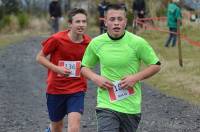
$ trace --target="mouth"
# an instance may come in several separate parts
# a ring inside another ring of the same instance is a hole
[[[78,28],[77,31],[80,32],[84,32],[84,28]]]
[[[119,32],[121,28],[117,27],[116,27],[114,28],[113,29],[114,32]]]

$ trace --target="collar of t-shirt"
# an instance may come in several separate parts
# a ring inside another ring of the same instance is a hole
[[[115,38],[109,35],[109,33],[106,34],[108,35],[110,39],[115,40],[119,40],[124,37],[125,33],[124,31],[124,35],[123,33],[120,37]]]

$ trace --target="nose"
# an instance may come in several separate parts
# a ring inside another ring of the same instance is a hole
[[[87,23],[85,21],[81,21],[80,24],[80,26],[86,26]]]
[[[117,20],[115,20],[114,23],[114,25],[119,25],[119,21]]]

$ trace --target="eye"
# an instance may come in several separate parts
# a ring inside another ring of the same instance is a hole
[[[87,21],[86,20],[82,20],[82,23],[87,23]]]
[[[108,20],[113,21],[116,19],[113,17],[112,17]]]
[[[80,23],[80,20],[76,20],[75,23]]]
[[[118,17],[118,21],[123,21],[123,18],[122,17]]]

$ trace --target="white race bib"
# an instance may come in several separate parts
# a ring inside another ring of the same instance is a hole
[[[71,72],[68,77],[80,77],[80,71],[81,65],[81,61],[59,61],[58,64],[59,66],[63,66],[68,69],[70,69]]]
[[[120,81],[117,81],[113,82],[114,85],[112,89],[109,89],[109,94],[110,100],[111,102],[120,100],[124,99],[133,94],[134,94],[134,89],[133,88],[127,89],[122,89],[119,84]]]

